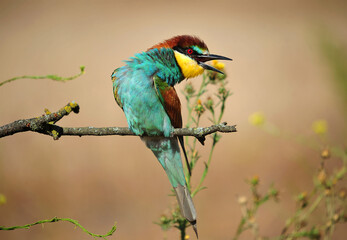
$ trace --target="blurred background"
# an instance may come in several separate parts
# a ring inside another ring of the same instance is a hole
[[[70,82],[62,83],[49,80],[20,80],[0,86],[0,126],[19,119],[40,116],[45,107],[54,112],[73,99],[81,106],[80,113],[68,115],[59,122],[59,126],[127,126],[123,113],[114,101],[110,76],[113,70],[134,54],[145,50],[158,42],[179,34],[197,35],[206,42],[211,52],[233,58],[234,62],[225,62],[228,75],[228,88],[234,93],[228,100],[224,121],[237,125],[238,133],[225,134],[217,146],[205,184],[208,189],[199,193],[194,200],[198,213],[199,239],[230,239],[235,233],[241,214],[237,198],[242,195],[249,196],[249,188],[245,181],[255,175],[260,176],[260,189],[266,190],[273,182],[280,191],[280,203],[266,203],[257,216],[261,235],[277,236],[295,208],[294,196],[312,187],[312,175],[316,173],[320,162],[319,153],[290,140],[270,135],[249,124],[248,116],[257,111],[263,112],[267,119],[284,131],[314,139],[310,124],[319,118],[328,121],[330,142],[346,147],[346,77],[343,73],[346,62],[333,62],[347,52],[347,6],[346,1],[173,1],[19,1],[1,0],[0,5],[0,82],[16,76],[57,74],[63,76],[77,75],[80,65],[86,65],[86,74]],[[170,191],[169,181],[153,155],[137,137],[62,137],[58,142],[47,136],[26,132],[0,139],[0,193],[6,197],[6,204],[0,206],[0,226],[22,225],[56,216],[76,219],[91,232],[102,234],[107,233],[116,220],[118,229],[110,239],[178,239],[178,230],[163,231],[154,223],[176,200],[168,195]],[[0,231],[0,239],[91,239],[86,234],[69,223],[61,222],[33,227],[29,230]],[[203,169],[202,161],[206,161],[211,141],[208,137],[205,147],[199,147],[202,158],[193,178],[196,184]],[[344,227],[338,225],[333,239],[344,239],[347,233]],[[185,103],[181,93],[186,82],[177,87],[183,107]],[[197,87],[202,78],[190,79]],[[245,233],[240,239],[250,239],[252,235]],[[200,125],[208,126],[210,121],[204,120]],[[193,232],[189,227],[188,234],[194,239]],[[183,120],[187,115],[187,110],[183,108]]]

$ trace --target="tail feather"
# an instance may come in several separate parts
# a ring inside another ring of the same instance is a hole
[[[188,189],[186,185],[186,181],[184,175],[178,142],[177,138],[150,137],[142,137],[142,140],[146,143],[147,147],[151,149],[163,167],[167,174],[171,184],[175,190],[177,199],[181,212],[182,216],[186,218],[191,224],[197,236],[196,221],[196,211],[191,197]]]
[[[174,188],[179,206],[181,211],[182,216],[186,218],[191,224],[197,236],[198,236],[197,232],[196,221],[196,211],[191,197],[186,185],[182,186],[183,185],[178,185],[178,186]]]

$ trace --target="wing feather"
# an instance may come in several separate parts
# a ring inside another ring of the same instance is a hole
[[[154,83],[159,99],[161,99],[161,103],[163,104],[164,108],[170,119],[171,123],[174,128],[181,128],[182,126],[181,104],[176,91],[174,87],[166,84],[159,78],[158,77],[154,77]],[[184,144],[184,140],[183,136],[178,136],[179,141],[184,154],[185,159],[189,174],[191,177],[191,170]]]

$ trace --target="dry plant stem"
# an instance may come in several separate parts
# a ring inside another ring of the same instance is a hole
[[[55,140],[62,136],[95,136],[118,135],[125,135],[136,136],[129,128],[123,127],[105,127],[101,128],[89,127],[74,127],[70,128],[57,126],[59,125],[52,124],[58,121],[65,116],[66,116],[72,111],[78,114],[79,108],[78,103],[71,102],[56,112],[44,115],[40,117],[21,120],[16,121],[0,127],[0,138],[21,132],[30,131],[36,132],[52,136]],[[202,137],[217,132],[236,132],[236,126],[229,126],[225,123],[214,125],[204,128],[186,128],[174,129],[171,136],[189,136]]]
[[[31,224],[27,224],[22,226],[16,226],[8,227],[0,226],[0,230],[7,230],[24,229],[28,229],[33,226],[35,225],[47,223],[51,223],[61,221],[67,221],[73,224],[77,227],[78,227],[83,231],[91,236],[95,238],[97,237],[106,239],[106,237],[111,236],[116,230],[116,225],[112,226],[111,230],[106,234],[103,235],[99,234],[95,234],[90,232],[85,228],[76,220],[68,218],[61,218],[55,217],[51,219],[41,220]]]

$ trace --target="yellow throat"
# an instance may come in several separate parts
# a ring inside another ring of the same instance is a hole
[[[182,71],[183,76],[186,78],[192,78],[202,74],[204,70],[205,69],[200,66],[199,66],[197,62],[189,57],[177,51],[174,51],[175,57],[178,64]]]

